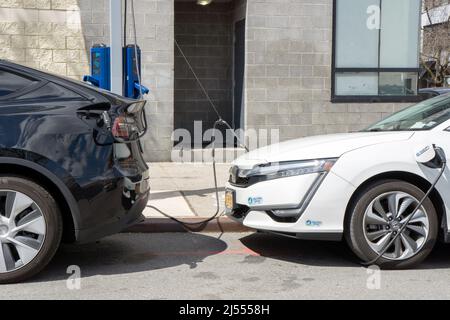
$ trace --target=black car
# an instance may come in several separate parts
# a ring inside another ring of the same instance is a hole
[[[54,255],[61,241],[70,242],[89,242],[120,231],[142,219],[142,212],[146,205],[149,194],[149,176],[140,139],[147,130],[144,107],[145,101],[132,100],[100,90],[86,84],[56,76],[5,61],[0,60],[0,283],[18,282],[34,275],[44,268]]]

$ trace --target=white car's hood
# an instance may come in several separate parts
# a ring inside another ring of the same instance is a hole
[[[317,136],[292,140],[272,145],[252,151],[242,156],[235,161],[234,164],[243,167],[251,167],[257,164],[273,162],[331,158],[337,158],[350,151],[371,145],[396,141],[406,140],[412,137],[413,132],[359,132],[355,133],[337,134]]]

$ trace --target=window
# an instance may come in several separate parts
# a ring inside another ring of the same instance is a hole
[[[16,74],[12,73],[2,70],[0,70],[0,97],[15,93],[16,92],[23,89],[28,86],[35,82],[28,78],[23,77]]]
[[[450,119],[450,95],[443,95],[425,101],[400,111],[377,123],[368,128],[366,131],[378,132],[379,131],[419,131],[430,130],[447,121]]]
[[[334,0],[333,59],[332,100],[337,102],[384,101],[412,101],[418,99],[419,58],[419,41],[421,0]]]
[[[19,100],[36,99],[79,99],[82,98],[77,94],[63,87],[50,82],[49,83],[30,92],[28,92],[15,99]]]

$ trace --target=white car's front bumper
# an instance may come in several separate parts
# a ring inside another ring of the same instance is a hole
[[[245,187],[241,187],[228,184],[226,189],[234,193],[235,207],[233,211],[228,212],[229,216],[249,227],[254,229],[284,233],[297,236],[299,238],[309,239],[340,240],[343,234],[345,213],[350,199],[355,189],[350,183],[331,172],[322,177],[318,174],[309,174],[261,182]],[[294,216],[286,217],[273,214],[281,208],[288,212],[299,212]]]

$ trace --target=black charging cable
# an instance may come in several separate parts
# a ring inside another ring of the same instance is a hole
[[[225,212],[220,210],[219,189],[217,179],[216,156],[216,144],[215,144],[217,128],[220,125],[227,127],[232,133],[236,139],[239,146],[243,148],[248,152],[249,150],[247,146],[242,142],[241,137],[239,137],[227,121],[224,120],[218,110],[196,73],[177,41],[175,40],[175,45],[180,52],[193,75],[212,108],[215,112],[218,118],[214,123],[212,137],[211,136],[212,144],[212,160],[214,183],[217,209],[215,213],[210,217],[198,222],[190,222],[182,221],[162,211],[154,206],[148,205],[147,207],[155,210],[164,216],[180,224],[190,231],[195,231],[193,226],[198,226],[195,229],[200,228],[223,214]]]
[[[445,154],[441,148],[434,146],[435,151],[440,164],[440,172],[431,186],[424,196],[419,202],[409,217],[405,221],[401,228],[400,228],[398,232],[393,238],[383,249],[377,256],[376,258],[368,262],[363,262],[362,265],[367,266],[376,264],[379,260],[394,243],[403,233],[407,227],[407,226],[421,207],[426,199],[427,199],[435,187],[442,177],[447,166],[446,158]]]
[[[192,226],[196,226],[200,227],[215,219],[220,215],[224,213],[220,211],[220,206],[219,191],[217,179],[217,172],[215,156],[215,152],[216,148],[215,144],[216,132],[218,126],[221,125],[225,126],[230,129],[234,136],[237,140],[238,144],[248,152],[249,150],[241,140],[241,139],[232,128],[221,116],[217,108],[196,73],[183,51],[175,39],[175,45],[179,50],[209,103],[219,118],[214,124],[212,138],[212,150],[213,170],[214,184],[217,208],[215,214],[204,220],[197,222],[190,222],[182,221],[164,212],[155,206],[147,205],[147,207],[155,210],[164,216],[182,225],[193,232]],[[136,21],[134,4],[134,0],[130,0],[132,23],[132,28],[134,40],[135,65],[138,78],[139,90],[139,100],[143,97],[141,81],[142,81],[140,61],[139,61],[137,40]],[[124,32],[125,46],[126,44],[126,31],[127,33],[126,16],[125,19]],[[125,1],[125,16],[127,13],[127,1]],[[147,125],[145,122],[145,126],[147,129]]]
[[[216,136],[215,136],[218,125],[222,125],[229,126],[227,122],[219,118],[214,124],[213,129],[213,133],[211,138],[212,142],[212,158],[213,170],[214,184],[216,200],[216,204],[217,208],[215,213],[210,217],[204,220],[196,222],[190,222],[182,221],[164,212],[158,208],[154,206],[148,205],[147,207],[155,210],[159,213],[168,218],[182,225],[187,229],[191,231],[196,231],[191,226],[197,226],[198,229],[215,219],[224,213],[220,211],[219,190],[217,176],[217,172],[215,156],[215,140]]]

